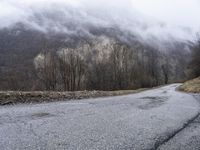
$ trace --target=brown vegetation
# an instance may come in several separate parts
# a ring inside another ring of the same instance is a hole
[[[182,92],[183,91],[193,93],[200,93],[200,77],[197,78],[186,82],[179,88]]]

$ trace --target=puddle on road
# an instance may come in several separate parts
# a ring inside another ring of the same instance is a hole
[[[161,92],[164,94],[165,94],[168,92],[166,91]]]
[[[35,113],[26,115],[15,115],[17,116],[9,115],[4,115],[0,116],[0,123],[1,125],[5,124],[9,124],[14,123],[14,124],[18,123],[22,123],[27,122],[31,120],[43,119],[48,118],[56,116],[54,115],[49,113],[43,112],[37,112],[39,113]]]
[[[146,103],[138,106],[139,109],[143,109],[146,110],[154,108],[159,107],[165,103],[168,99],[168,97],[153,97],[147,96],[149,97],[141,97],[140,99],[146,100]]]
[[[148,96],[146,97],[141,97],[141,99],[147,99],[150,100],[148,99],[153,100],[159,100],[163,98],[164,97],[154,97]]]
[[[35,119],[39,118],[37,119],[41,118],[45,118],[55,116],[49,113],[45,113],[41,112],[42,113],[36,113],[31,115],[31,117],[35,118]]]

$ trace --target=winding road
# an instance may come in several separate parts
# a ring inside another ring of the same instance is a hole
[[[174,90],[181,84],[173,84],[167,86],[138,93],[124,96],[120,96],[62,102],[26,105],[6,106],[0,107],[0,150],[154,150],[158,149],[163,150],[189,150],[200,150],[200,121],[199,112],[200,108],[198,100],[194,96]]]

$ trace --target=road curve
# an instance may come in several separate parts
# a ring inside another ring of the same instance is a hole
[[[137,150],[156,149],[172,136],[175,133],[180,130],[192,119],[196,117],[199,112],[199,104],[193,96],[176,91],[175,90],[179,84],[174,84],[159,88],[146,91],[136,94],[121,96],[83,100],[78,101],[60,102],[40,104],[8,106],[0,107],[0,150],[56,150],[61,150],[65,149],[74,150],[119,150],[124,149]]]

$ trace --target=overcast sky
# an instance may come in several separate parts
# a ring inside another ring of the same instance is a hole
[[[95,22],[107,24],[111,24],[111,21],[118,22],[118,24],[124,28],[129,29],[130,31],[134,30],[136,32],[141,33],[142,31],[141,29],[131,28],[134,21],[141,22],[152,26],[148,28],[145,33],[143,32],[142,35],[151,34],[158,36],[170,33],[179,38],[183,37],[191,40],[196,33],[200,30],[200,21],[199,17],[200,13],[200,0],[0,0],[0,27],[7,27],[12,25],[18,22],[25,22],[30,25],[37,27],[36,23],[30,19],[35,11],[42,10],[62,10],[66,5],[66,9],[70,6],[78,11],[82,10],[81,14],[87,16],[87,20],[94,23]],[[159,27],[161,22],[166,27],[164,28]],[[97,19],[94,18],[97,16],[102,16]],[[67,17],[69,17],[65,19],[69,19],[70,13]],[[86,18],[84,18],[81,22],[86,20]],[[155,25],[159,22],[159,26]],[[186,31],[182,31],[183,28]],[[52,27],[52,23],[50,27]]]
[[[196,30],[199,30],[200,28],[200,19],[196,19],[199,17],[200,13],[200,1],[198,0],[132,0],[133,6],[139,11],[145,14],[156,18],[165,22],[169,24],[180,26],[183,26],[192,28]]]

